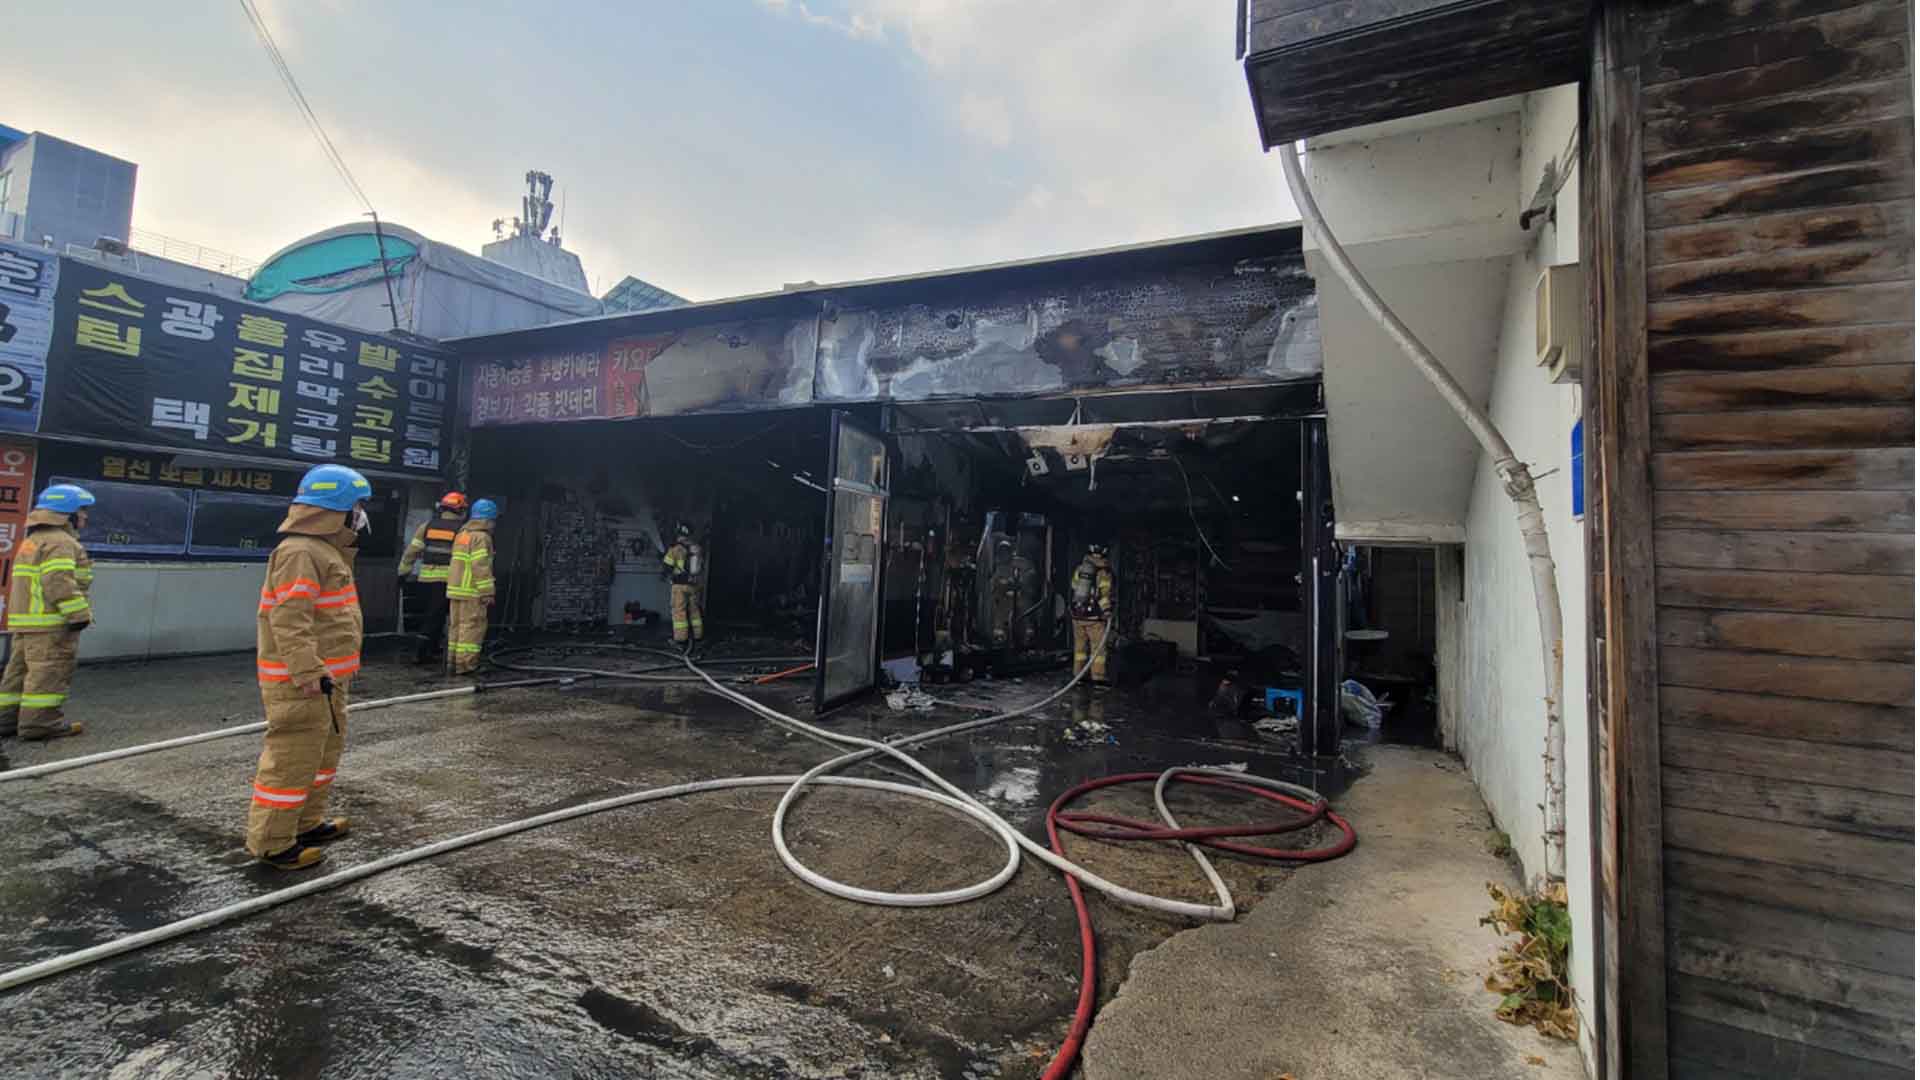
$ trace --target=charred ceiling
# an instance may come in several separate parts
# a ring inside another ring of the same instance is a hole
[[[1267,228],[1153,246],[897,280],[816,287],[657,312],[596,319],[451,343],[467,357],[469,411],[475,428],[777,409],[808,404],[1009,399],[1122,391],[1316,385],[1322,365],[1316,293],[1304,267],[1297,228]]]

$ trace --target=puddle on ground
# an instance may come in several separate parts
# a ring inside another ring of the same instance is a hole
[[[995,902],[937,911],[881,911],[827,903],[782,872],[765,842],[765,808],[742,813],[717,796],[563,826],[386,876],[11,995],[0,1055],[30,1073],[122,1076],[597,1077],[911,1076],[980,1079],[1035,1071],[1072,1009],[1072,920],[1056,877],[1023,873]],[[539,766],[543,746],[573,746],[628,748],[629,759],[595,763],[605,775],[656,756],[713,776],[822,760],[832,754],[690,684],[595,681],[454,700],[424,715],[444,722],[405,775],[346,794],[371,824],[473,800],[472,813],[501,813],[485,794],[457,793],[474,754],[501,766],[497,781],[523,804],[580,802],[595,778]],[[1160,680],[1140,688],[1074,690],[1031,716],[912,749],[913,755],[1039,838],[1047,805],[1061,791],[1095,777],[1183,764],[1234,765],[1338,795],[1358,772],[1344,760],[1316,773],[1291,744],[1210,714],[1189,683]],[[93,844],[60,831],[0,844],[0,853],[44,872],[12,878],[16,911],[52,906],[86,914],[40,930],[0,930],[0,953],[19,963],[207,909],[274,886],[226,865],[235,837],[161,812],[201,781],[182,775],[141,804],[113,787],[73,783],[36,812],[113,823],[123,839]],[[933,695],[979,707],[901,713],[872,698],[815,721],[804,681],[751,689],[754,698],[834,731],[885,739],[1032,702],[1056,690],[1063,672],[932,688]],[[1128,956],[1178,928],[1108,914],[1102,941],[1116,959],[1102,979],[1118,979]],[[371,754],[416,723],[413,715],[359,728],[349,750]],[[362,697],[434,686],[431,675],[406,668],[369,678]],[[562,666],[650,666],[655,658],[579,652],[550,659]],[[883,845],[871,858],[877,874],[923,872],[920,863]],[[875,820],[912,823],[915,810],[884,805]],[[448,792],[422,793],[439,772]],[[349,862],[381,851],[345,851]]]

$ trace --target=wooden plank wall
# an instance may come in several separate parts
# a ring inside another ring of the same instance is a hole
[[[1914,440],[1912,12],[1899,0],[1705,0],[1636,9],[1645,224],[1646,346],[1656,616],[1668,1058],[1673,1077],[1910,1077],[1914,1068]]]
[[[1586,519],[1590,567],[1589,732],[1593,777],[1595,966],[1601,991],[1588,1006],[1596,1033],[1594,1072],[1604,1080],[1664,1078],[1668,1063],[1661,787],[1658,712],[1659,693],[1648,362],[1639,27],[1636,4],[1610,3],[1594,25],[1589,77],[1583,88],[1582,249],[1589,273],[1589,362],[1583,371],[1589,503]]]
[[[1247,27],[1248,74],[1265,144],[1270,147],[1308,136],[1576,81],[1580,77],[1588,4],[1582,0],[1252,0]]]

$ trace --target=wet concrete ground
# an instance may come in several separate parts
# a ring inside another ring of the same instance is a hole
[[[1212,1080],[1376,1080],[1390,1076],[1433,1080],[1581,1080],[1586,1074],[1575,1046],[1498,1020],[1492,1013],[1498,998],[1482,984],[1498,937],[1478,922],[1490,907],[1484,883],[1520,884],[1513,868],[1488,849],[1488,813],[1461,763],[1430,750],[1388,745],[1369,750],[1371,771],[1341,806],[1362,829],[1363,842],[1346,858],[1303,870],[1236,923],[1203,927],[1136,956],[1126,983],[1096,1019],[1082,1059],[1087,1080],[1143,1080],[1202,1075]]]
[[[759,1077],[1010,1077],[1036,1075],[1065,1030],[1075,996],[1078,955],[1073,915],[1059,876],[1029,864],[1000,892],[970,905],[888,910],[843,902],[809,888],[779,865],[768,838],[776,788],[699,796],[609,812],[450,855],[1,996],[0,1072],[6,1075],[306,1077],[548,1076]],[[591,683],[565,689],[524,689],[354,714],[333,808],[354,818],[354,837],[335,846],[331,869],[588,799],[698,778],[797,772],[834,754],[689,686]],[[258,735],[248,735],[0,787],[0,968],[12,968],[284,887],[290,878],[253,866],[239,846]],[[1210,723],[1182,684],[1168,691],[1073,693],[1038,716],[921,749],[917,755],[1037,837],[1051,797],[1080,779],[1182,763],[1244,763],[1257,773],[1302,778],[1251,728]],[[924,890],[971,883],[999,866],[1004,850],[977,826],[939,808],[875,794],[828,790],[806,797],[790,839],[817,870],[870,888]],[[86,737],[44,745],[3,744],[15,768],[258,719],[249,655],[83,668],[69,714],[90,724]],[[1106,875],[1160,895],[1209,898],[1189,858],[1169,845],[1115,845],[1068,838],[1068,853]],[[1133,957],[1188,926],[1094,898],[1103,1001],[1113,996]],[[956,722],[969,710],[895,713],[876,701],[831,716],[834,729],[881,737]],[[1034,700],[1057,686],[1058,674],[943,688],[944,696],[994,708]],[[398,660],[373,663],[354,688],[356,701],[445,685]],[[1299,871],[1222,858],[1222,870],[1244,906]],[[1174,809],[1195,825],[1242,820],[1246,808],[1203,793],[1179,792]],[[1086,805],[1150,819],[1148,787],[1099,793]],[[804,714],[802,682],[756,690],[770,705]],[[1108,726],[1103,738],[1067,740],[1062,732],[1089,719]],[[556,663],[633,666],[624,657],[581,653]]]

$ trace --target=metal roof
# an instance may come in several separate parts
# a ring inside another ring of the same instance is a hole
[[[550,348],[576,340],[657,332],[708,323],[813,315],[829,303],[850,306],[935,298],[941,294],[1064,276],[1103,274],[1132,269],[1268,256],[1301,249],[1301,229],[1297,222],[1262,225],[1164,240],[905,275],[801,286],[648,311],[595,316],[500,333],[447,339],[444,343],[465,354]]]

